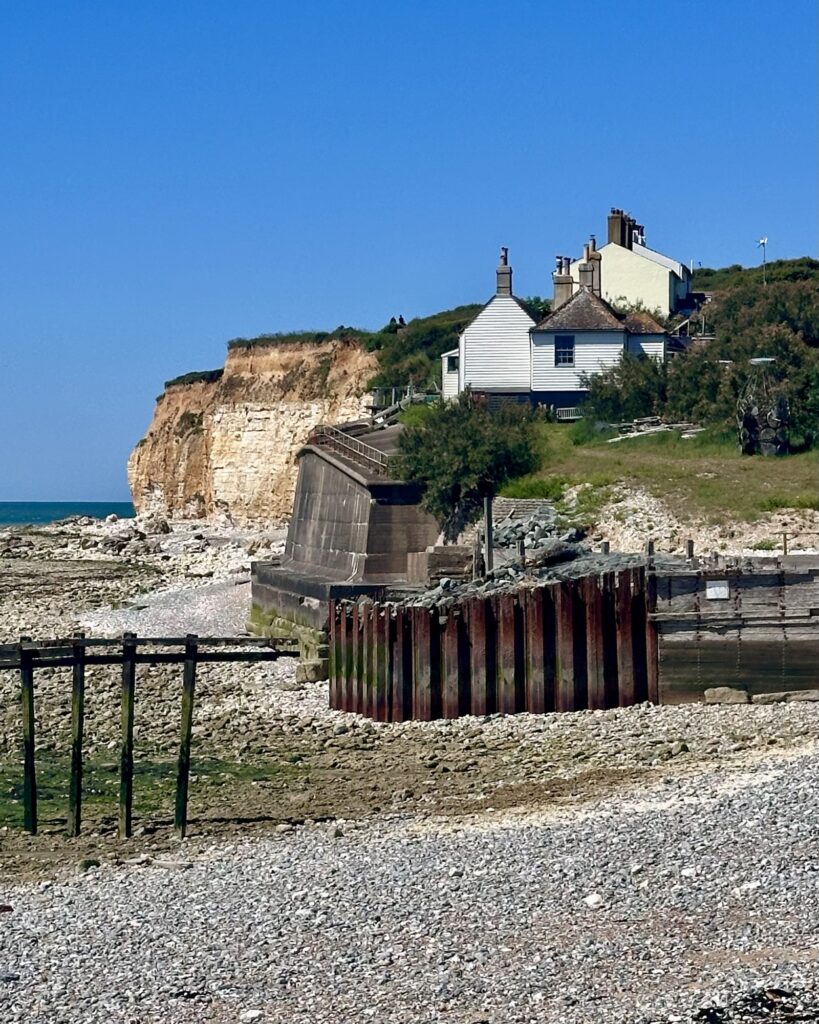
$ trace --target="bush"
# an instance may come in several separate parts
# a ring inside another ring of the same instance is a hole
[[[589,389],[584,405],[584,416],[610,422],[630,421],[636,418],[662,414],[666,401],[667,365],[644,355],[634,355],[626,353],[617,364],[591,377],[585,375],[581,378],[582,386]]]
[[[545,499],[556,501],[561,498],[566,485],[565,481],[559,479],[538,477],[526,475],[511,481],[504,485],[500,492],[502,497],[517,499]]]
[[[468,391],[453,402],[437,402],[418,425],[406,427],[400,437],[400,470],[404,478],[422,485],[422,506],[436,518],[447,541],[454,541],[464,528],[480,517],[485,497],[493,497],[509,479],[531,473],[537,466],[534,423],[530,410],[509,406],[492,413],[485,405],[476,405]]]

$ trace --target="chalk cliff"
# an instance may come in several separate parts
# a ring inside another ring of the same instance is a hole
[[[208,379],[169,384],[158,400],[150,427],[129,458],[128,478],[137,511],[154,510],[179,518],[229,517],[238,524],[280,519],[290,512],[296,474],[294,455],[314,425],[323,422],[341,422],[359,417],[364,411],[366,381],[377,371],[376,358],[353,343],[332,339],[316,342],[283,342],[230,348],[223,373]]]

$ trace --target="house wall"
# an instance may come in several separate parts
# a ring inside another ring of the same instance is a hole
[[[675,298],[672,282],[678,279],[669,269],[633,251],[613,243],[608,243],[599,250],[602,256],[601,273],[601,285],[602,297],[611,303],[624,299],[629,303],[641,302],[648,311],[659,309],[662,315],[669,315]],[[579,267],[582,260],[571,263],[571,277],[579,283]]]
[[[447,372],[447,361],[448,357],[445,355],[442,359],[442,397],[446,400],[451,399],[457,396],[459,392],[459,371]]]
[[[666,355],[666,335],[630,335],[628,339],[628,351],[633,354],[644,354],[660,361],[665,361]]]
[[[462,333],[460,341],[460,390],[468,386],[475,390],[506,391],[528,391],[530,387],[529,331],[534,322],[512,297],[495,296],[472,323]]]
[[[626,331],[566,332],[533,331],[531,353],[531,387],[533,391],[577,391],[582,388],[580,377],[583,373],[592,374],[615,364],[621,359],[626,339]],[[564,334],[575,333],[575,366],[554,366],[554,334]]]

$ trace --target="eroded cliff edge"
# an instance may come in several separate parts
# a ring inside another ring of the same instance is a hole
[[[176,518],[229,517],[239,524],[278,520],[290,513],[296,473],[294,455],[313,427],[320,422],[341,422],[359,417],[364,412],[366,383],[377,370],[376,357],[349,341],[332,339],[316,342],[288,342],[230,347],[222,376],[169,384],[159,398],[148,431],[129,457],[128,478],[137,511],[155,510]]]

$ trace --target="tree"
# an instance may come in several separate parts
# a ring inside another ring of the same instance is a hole
[[[507,405],[493,413],[484,404],[476,404],[469,392],[464,392],[454,402],[439,402],[431,407],[420,423],[405,427],[400,437],[401,471],[404,478],[420,485],[422,489],[422,506],[437,519],[447,542],[453,542],[464,528],[479,518],[485,498],[493,496],[508,479],[533,471],[537,465],[534,424],[530,411]]]
[[[619,422],[662,413],[666,400],[666,365],[651,357],[626,353],[616,364],[593,376],[585,375],[581,378],[582,384],[588,391],[584,404],[586,415],[608,422]]]

